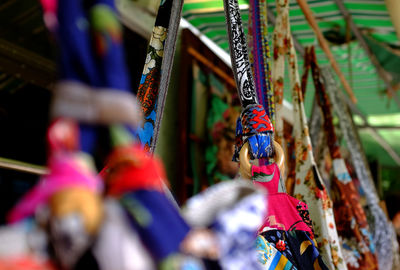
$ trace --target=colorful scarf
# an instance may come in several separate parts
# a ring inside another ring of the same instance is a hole
[[[315,49],[312,47],[306,49],[305,62],[309,62],[312,72],[316,93],[316,99],[323,112],[324,118],[323,126],[326,136],[328,146],[333,163],[333,167],[334,177],[331,190],[332,189],[335,218],[342,246],[343,255],[349,269],[378,269],[377,259],[374,253],[375,249],[365,213],[360,203],[360,197],[346,167],[345,162],[341,156],[339,142],[336,136],[332,118],[331,105],[320,75],[320,70],[316,61]]]
[[[339,118],[339,123],[351,155],[354,167],[361,186],[367,199],[367,216],[373,237],[373,241],[375,245],[379,265],[379,269],[392,269],[393,255],[399,251],[392,247],[393,228],[383,211],[379,205],[379,199],[372,178],[371,172],[370,172],[359,140],[358,139],[355,127],[348,109],[345,105],[342,98],[333,75],[328,67],[323,67],[321,70],[321,74],[326,86],[326,90],[332,103],[334,110],[336,111]]]
[[[297,58],[290,31],[289,16],[289,0],[277,0],[277,15],[275,28],[273,36],[274,44],[274,57],[273,82],[277,106],[277,113],[276,126],[277,136],[282,138],[283,134],[283,124],[280,115],[283,99],[283,87],[285,56],[288,56],[289,66],[289,76],[291,84],[292,94],[292,99],[294,114],[294,128],[296,163],[296,180],[294,190],[294,196],[299,199],[304,201],[309,206],[311,219],[313,220],[316,239],[323,259],[329,268],[334,269],[347,269],[346,264],[344,263],[333,214],[332,203],[328,195],[317,168],[313,155],[308,129],[300,85],[300,81],[298,73]]]

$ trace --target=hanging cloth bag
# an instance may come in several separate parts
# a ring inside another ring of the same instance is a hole
[[[374,253],[375,249],[367,220],[366,215],[360,203],[360,196],[347,170],[344,159],[341,156],[339,144],[334,128],[330,102],[328,97],[320,74],[320,70],[317,64],[314,46],[306,49],[305,60],[307,70],[311,68],[314,83],[317,102],[322,111],[324,119],[323,128],[326,135],[329,150],[333,163],[333,171],[334,175],[331,190],[335,216],[339,237],[341,242],[344,259],[349,269],[378,269],[377,259]]]
[[[260,236],[274,246],[280,252],[289,259],[297,269],[328,269],[322,260],[321,256],[318,251],[317,244],[315,240],[312,226],[312,222],[309,216],[308,208],[305,203],[294,198],[283,192],[278,192],[280,178],[280,173],[278,165],[274,163],[273,164],[260,166],[252,166],[253,182],[257,185],[261,186],[267,189],[268,193],[268,204],[267,215],[260,230]]]
[[[283,127],[279,113],[281,111],[283,99],[283,91],[284,69],[285,56],[288,56],[289,68],[290,87],[292,90],[292,99],[294,115],[294,137],[296,161],[296,178],[294,189],[294,196],[298,199],[304,201],[309,206],[310,212],[310,216],[313,221],[315,236],[324,261],[330,269],[347,269],[346,264],[344,262],[335,223],[333,214],[332,203],[328,195],[317,168],[313,155],[306,118],[298,73],[297,58],[290,31],[289,16],[289,0],[277,0],[277,13],[276,24],[273,36],[274,44],[273,82],[277,106],[277,115],[276,124],[277,136],[282,137],[283,131]]]
[[[322,67],[320,72],[325,83],[327,93],[332,103],[334,109],[337,113],[339,119],[339,123],[351,155],[351,157],[358,179],[367,199],[367,216],[373,237],[373,241],[375,245],[379,265],[379,269],[387,270],[392,269],[393,256],[398,252],[398,247],[396,243],[393,243],[392,238],[396,239],[393,227],[389,222],[381,207],[379,205],[379,199],[364,154],[363,155],[361,144],[358,138],[355,127],[348,109],[345,105],[338,89],[334,78],[328,67]]]

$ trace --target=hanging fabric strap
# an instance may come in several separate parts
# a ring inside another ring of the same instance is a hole
[[[273,127],[267,114],[263,106],[259,104],[249,62],[246,39],[243,31],[239,8],[237,0],[224,0],[224,9],[227,22],[227,27],[230,44],[230,52],[233,71],[241,103],[244,110],[237,121],[235,151],[233,158],[234,161],[239,161],[239,153],[244,143],[249,142],[250,157],[254,159],[268,157],[272,155],[272,141]]]
[[[327,142],[333,165],[334,178],[332,184],[332,188],[337,194],[336,199],[334,201],[335,219],[339,225],[338,232],[342,242],[341,243],[343,247],[348,246],[353,250],[351,252],[358,254],[355,257],[360,266],[359,269],[378,269],[378,265],[376,257],[374,253],[375,249],[367,221],[366,215],[360,203],[360,196],[351,178],[344,161],[341,155],[340,148],[333,123],[333,119],[330,102],[325,89],[317,62],[314,47],[306,48],[305,62],[308,64],[304,75],[311,67],[317,102],[322,111],[324,119],[323,126],[327,138]],[[345,258],[346,262],[350,268],[354,262]]]
[[[347,269],[346,264],[344,263],[333,214],[332,203],[327,193],[326,189],[316,166],[311,145],[303,102],[300,80],[298,73],[297,58],[290,30],[289,15],[289,0],[276,0],[277,11],[277,15],[274,33],[273,34],[274,45],[273,82],[277,106],[277,115],[276,124],[277,136],[283,137],[283,127],[280,112],[283,100],[283,88],[285,57],[288,56],[288,61],[290,85],[292,92],[292,98],[294,118],[293,130],[296,159],[296,183],[294,189],[294,196],[308,204],[310,211],[310,216],[315,225],[314,227],[319,248],[324,261],[330,269]]]
[[[274,126],[275,116],[274,93],[272,88],[270,60],[270,51],[268,39],[267,8],[267,0],[249,0],[249,32],[248,36],[249,54],[250,62],[254,77],[257,95],[259,102],[264,108],[273,124]]]
[[[251,71],[247,48],[246,40],[242,26],[240,12],[237,0],[224,0],[224,9],[227,22],[227,26],[232,67],[239,94],[239,96],[243,109],[250,105],[254,105],[259,104]]]
[[[311,68],[313,81],[315,89],[315,96],[317,103],[321,109],[324,117],[323,126],[324,131],[327,135],[327,142],[328,146],[332,159],[342,159],[339,146],[334,127],[332,121],[332,113],[330,107],[330,103],[326,95],[325,87],[323,83],[322,79],[320,75],[320,70],[316,61],[315,48],[313,47],[308,47],[305,51],[305,69],[303,72],[302,90],[305,94],[305,85],[307,84],[308,72]]]
[[[357,132],[348,109],[343,101],[334,78],[329,67],[321,67],[321,73],[326,86],[326,90],[329,96],[335,111],[336,111],[339,118],[339,123],[351,155],[354,167],[361,186],[364,191],[367,200],[369,225],[370,225],[373,236],[373,240],[376,248],[379,265],[379,269],[392,269],[393,253],[395,252],[392,248],[392,238],[394,234],[393,229],[382,209],[379,205],[379,198],[373,182],[371,173],[369,169],[359,140],[356,132]]]
[[[139,140],[149,152],[154,152],[157,141],[162,118],[168,88],[175,51],[177,34],[180,20],[183,0],[164,0],[161,1],[147,51],[146,59],[137,95],[143,111],[145,120],[142,129],[139,130]]]

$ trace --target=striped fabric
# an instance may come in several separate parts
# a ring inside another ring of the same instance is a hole
[[[270,55],[268,36],[267,11],[267,4],[266,0],[249,0],[249,31],[248,35],[249,57],[254,77],[258,99],[260,104],[262,104],[274,126],[275,123],[275,112],[274,93],[272,87],[271,78]]]

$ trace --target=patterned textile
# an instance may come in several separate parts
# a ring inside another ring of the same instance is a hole
[[[258,186],[263,186],[268,192],[268,206],[267,215],[264,220],[264,224],[260,227],[261,236],[263,237],[288,259],[297,269],[320,269],[318,268],[327,269],[323,263],[316,246],[312,224],[309,215],[308,208],[306,204],[284,193],[278,192],[280,176],[278,165],[274,164],[252,167],[253,182]]]
[[[284,170],[287,171],[286,176],[285,186],[286,190],[287,193],[292,196],[293,194],[295,179],[296,172],[295,171],[296,164],[295,163],[294,139],[292,132],[293,128],[293,126],[286,122],[284,122],[284,139],[286,143],[286,160],[287,168]]]
[[[277,230],[270,230],[262,233],[261,232],[261,236],[270,243],[287,258],[290,260],[297,269],[322,269],[327,270],[329,269],[324,263],[318,250],[315,240],[312,235],[308,232],[301,231],[295,230],[291,231]]]
[[[190,150],[191,168],[194,181],[194,188],[193,193],[197,194],[200,190],[201,185],[212,185],[219,182],[232,179],[237,175],[239,168],[237,163],[231,160],[234,150],[236,120],[240,114],[241,109],[239,100],[236,89],[228,88],[223,81],[211,73],[202,69],[195,63],[192,64],[192,100],[191,105],[190,134],[197,139],[190,140],[189,146]]]
[[[247,142],[249,143],[249,150],[250,158],[253,159],[266,158],[272,156],[272,136],[274,130],[269,118],[264,109],[261,105],[250,105],[244,109],[241,114],[237,121],[236,129],[235,152],[233,157],[233,161],[239,161],[239,153],[243,145]]]
[[[150,40],[143,72],[137,94],[138,99],[141,105],[144,115],[144,121],[143,128],[139,129],[138,135],[140,141],[145,147],[145,149],[149,151],[153,140],[155,123],[156,119],[157,102],[161,72],[162,59],[163,55],[164,45],[167,35],[167,28],[163,26],[155,26]],[[165,8],[169,5],[170,6],[172,1],[162,1],[161,3]],[[164,9],[160,9],[159,13]]]
[[[258,194],[253,194],[236,203],[231,209],[228,209],[218,214],[216,219],[213,224],[212,228],[216,234],[219,243],[221,255],[220,262],[223,269],[236,270],[245,270],[249,269],[256,270],[262,268],[258,261],[257,254],[255,246],[255,242],[257,234],[257,229],[260,225],[265,209],[262,205],[265,201],[265,196]]]
[[[293,126],[296,160],[296,183],[294,189],[294,196],[298,199],[303,201],[309,206],[311,219],[313,220],[313,227],[320,252],[324,261],[330,269],[347,269],[346,264],[344,263],[333,214],[332,203],[327,193],[327,191],[322,181],[314,160],[308,129],[301,90],[297,64],[297,58],[290,31],[289,16],[289,0],[277,0],[277,13],[276,24],[273,36],[274,42],[274,56],[273,83],[275,92],[277,108],[276,135],[281,139],[283,135],[283,124],[280,119],[279,114],[282,107],[283,95],[283,87],[285,56],[288,56],[289,65],[289,77],[291,82],[293,110],[294,112],[294,128]]]
[[[383,211],[379,205],[379,199],[364,155],[361,149],[361,145],[357,137],[356,130],[350,114],[343,101],[334,78],[329,68],[327,67],[321,67],[321,74],[326,86],[326,90],[334,108],[339,118],[339,123],[351,155],[354,167],[361,186],[365,194],[367,201],[367,217],[373,236],[373,241],[375,245],[379,265],[379,269],[392,269],[393,255],[394,253],[398,253],[398,249],[392,244],[393,227],[389,222]]]
[[[306,62],[309,62],[312,69],[312,73],[316,92],[316,99],[323,112],[324,118],[323,124],[331,157],[333,161],[333,167],[334,177],[331,190],[332,198],[334,205],[334,210],[337,227],[342,246],[343,255],[349,269],[378,269],[376,257],[374,253],[375,249],[372,240],[372,236],[370,232],[365,213],[360,203],[360,197],[348,172],[344,161],[341,156],[338,140],[336,136],[332,118],[331,106],[324,86],[320,75],[320,71],[316,61],[315,49],[312,47],[306,49]]]
[[[262,226],[260,227],[259,231],[269,230],[273,229],[286,230],[290,231],[295,230],[307,231],[313,234],[312,227],[312,223],[309,217],[308,206],[304,203],[292,197],[285,193],[278,192],[280,177],[279,168],[275,162],[271,164],[258,167],[259,166],[252,166],[252,178],[255,185],[264,187],[268,192],[268,206],[267,215]]]
[[[234,181],[223,182],[209,188],[205,191],[189,199],[186,206],[182,210],[183,215],[189,224],[194,227],[209,227],[213,231],[217,238],[220,249],[220,262],[222,269],[236,270],[237,269],[253,269],[251,270],[264,269],[258,262],[255,242],[257,235],[257,230],[261,225],[266,212],[266,199],[265,192],[261,189],[255,188],[253,184],[248,181],[240,180]]]
[[[137,95],[144,113],[145,122],[143,126],[139,131],[139,140],[144,146],[146,150],[153,152],[156,144],[166,96],[174,54],[178,27],[180,19],[183,1],[164,0],[160,2],[159,8],[152,34],[147,51],[146,59]]]
[[[273,148],[271,135],[273,132],[273,128],[268,116],[262,105],[259,105],[249,61],[246,40],[242,26],[239,8],[237,0],[224,0],[224,9],[227,22],[228,35],[230,43],[230,50],[233,70],[237,87],[243,110],[240,118],[237,123],[235,152],[233,158],[234,161],[238,161],[240,149],[247,140],[250,146],[250,156],[252,159],[257,158],[265,158],[271,156]]]
[[[259,255],[258,260],[263,266],[263,269],[270,270],[293,270],[297,269],[290,261],[269,242],[265,240],[265,239],[262,235],[258,235],[256,242],[258,254]]]
[[[256,90],[259,103],[263,106],[272,122],[274,126],[275,116],[274,92],[272,88],[270,60],[270,51],[268,42],[267,7],[267,1],[265,0],[255,1],[257,0],[251,0],[249,3],[249,31],[248,35],[249,55],[251,65],[254,77]]]
[[[243,29],[241,19],[240,12],[237,0],[224,0],[224,10],[227,23],[227,28],[232,66],[233,71],[238,91],[242,106],[245,110],[248,105],[258,104],[258,100],[248,57],[248,53],[246,39]]]

